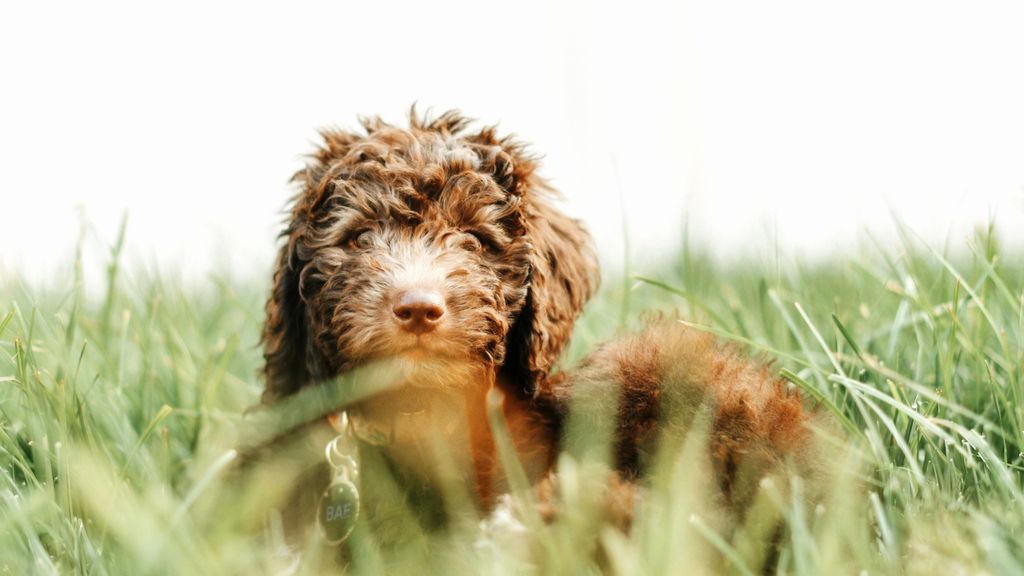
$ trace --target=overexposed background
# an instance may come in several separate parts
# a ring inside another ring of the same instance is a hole
[[[856,245],[868,229],[884,240],[892,237],[892,211],[932,242],[960,244],[973,227],[994,217],[1007,241],[1024,245],[1024,4],[1017,2],[638,1],[610,4],[566,0],[553,2],[294,2],[272,8],[251,3],[177,2],[156,6],[133,2],[4,3],[0,10],[0,269],[43,280],[68,267],[79,232],[82,211],[95,228],[93,244],[111,243],[123,212],[129,212],[128,259],[201,279],[214,266],[262,279],[268,273],[292,173],[298,169],[322,125],[356,126],[356,114],[376,114],[401,123],[411,102],[440,111],[451,107],[521,135],[545,156],[543,172],[568,196],[567,210],[589,223],[607,266],[622,262],[624,221],[634,261],[664,258],[678,247],[684,226],[720,258],[785,252],[819,259]]]

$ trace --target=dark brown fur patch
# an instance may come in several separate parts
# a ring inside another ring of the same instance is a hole
[[[693,330],[674,320],[660,320],[652,322],[645,330],[604,345],[587,358],[564,385],[566,397],[586,389],[588,396],[619,398],[615,461],[618,471],[626,478],[635,478],[655,452],[659,436],[685,434],[702,406],[710,408],[711,419],[708,434],[708,453],[725,502],[739,511],[750,502],[760,479],[781,472],[792,462],[800,472],[812,469],[816,455],[808,423],[810,418],[798,393],[786,390],[783,382],[771,375],[765,366],[750,362],[735,348],[717,343],[712,336]]]

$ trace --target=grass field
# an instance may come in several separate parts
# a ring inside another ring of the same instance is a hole
[[[836,420],[836,477],[826,501],[810,510],[802,504],[798,479],[788,489],[795,496],[776,502],[791,534],[777,559],[781,574],[1024,574],[1024,268],[1020,254],[1002,254],[992,230],[936,250],[904,230],[900,245],[867,248],[855,255],[812,267],[782,256],[777,262],[715,265],[702,250],[685,248],[664,267],[605,278],[601,293],[588,307],[564,364],[569,366],[599,342],[640,324],[644,309],[678,309],[688,319],[774,362],[774,369]],[[258,335],[267,283],[245,284],[217,277],[190,289],[167,277],[122,270],[114,247],[104,288],[84,291],[80,263],[62,284],[29,287],[10,277],[0,287],[0,574],[240,574],[279,573],[291,565],[273,521],[266,526],[264,483],[237,486],[228,480],[233,447],[246,432],[245,409],[257,402],[260,390]],[[647,574],[754,573],[740,542],[718,534],[704,518],[687,450],[653,484],[629,536],[601,526],[587,488],[602,474],[600,466],[566,456],[559,461],[568,512],[554,523],[512,538],[481,533],[472,521],[443,534],[423,534],[405,550],[388,551],[364,542],[363,572],[375,573],[385,565],[398,572],[447,574],[594,573]],[[317,573],[322,567],[313,542],[299,573]]]

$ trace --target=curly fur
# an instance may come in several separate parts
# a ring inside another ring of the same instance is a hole
[[[408,129],[394,127],[376,119],[363,120],[365,135],[331,129],[322,133],[324,142],[308,167],[294,177],[302,187],[294,202],[278,262],[263,335],[265,346],[265,401],[273,402],[316,380],[329,377],[371,359],[400,353],[416,342],[389,323],[387,297],[405,283],[428,283],[444,292],[450,317],[429,342],[429,352],[443,356],[468,357],[504,372],[530,394],[551,369],[570,336],[573,322],[597,285],[597,268],[589,237],[580,224],[553,208],[554,191],[535,172],[535,162],[512,137],[498,138],[493,127],[467,134],[467,119],[452,111],[429,122],[412,113]]]
[[[787,388],[785,382],[771,374],[766,364],[752,363],[736,348],[720,344],[709,334],[692,330],[675,320],[652,321],[643,331],[606,344],[587,357],[559,392],[593,413],[608,413],[602,404],[613,403],[616,411],[613,423],[614,468],[626,479],[636,479],[645,473],[658,449],[668,442],[685,436],[703,408],[709,411],[708,433],[709,459],[723,504],[741,513],[751,500],[761,479],[784,470],[787,465],[806,476],[816,475],[820,456],[808,424],[821,416],[806,409],[798,392]]]
[[[497,137],[494,127],[470,132],[466,118],[452,111],[431,120],[412,114],[407,129],[375,119],[363,120],[364,133],[328,129],[309,166],[294,177],[302,190],[295,197],[279,257],[265,323],[265,403],[272,403],[320,380],[381,358],[399,358],[410,368],[405,387],[353,410],[364,419],[386,418],[402,406],[430,407],[427,420],[410,425],[412,440],[384,451],[407,478],[421,478],[424,459],[416,435],[427,436],[432,422],[460,422],[457,433],[448,436],[456,453],[466,454],[480,504],[489,508],[502,486],[486,416],[486,393],[493,388],[504,394],[503,413],[531,480],[545,484],[559,449],[571,399],[584,408],[614,401],[614,464],[631,502],[633,486],[666,436],[685,434],[701,407],[710,407],[709,454],[725,506],[739,508],[748,504],[759,479],[791,461],[808,470],[814,457],[806,424],[812,418],[795,392],[790,392],[762,366],[748,362],[736,351],[670,320],[656,322],[643,332],[605,345],[588,357],[576,372],[551,375],[579,313],[597,286],[597,265],[586,230],[553,206],[557,194],[536,172],[537,162],[514,137]],[[428,337],[403,330],[393,317],[391,302],[401,290],[425,286],[443,295],[445,314]]]

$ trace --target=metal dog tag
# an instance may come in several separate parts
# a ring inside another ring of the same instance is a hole
[[[329,545],[338,545],[345,541],[353,532],[360,509],[360,497],[355,482],[358,470],[356,461],[350,456],[342,452],[338,445],[343,439],[341,435],[328,444],[325,451],[327,460],[334,472],[332,482],[321,496],[318,509],[318,519],[322,536]]]
[[[337,478],[327,489],[321,497],[318,515],[322,535],[328,544],[337,545],[345,541],[353,531],[359,513],[360,505],[358,490],[354,484],[346,478]]]

